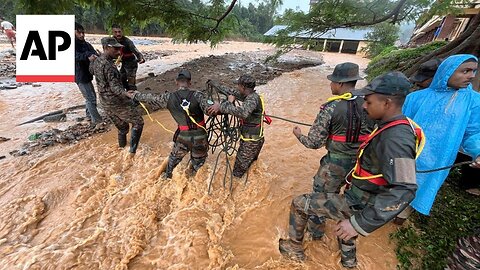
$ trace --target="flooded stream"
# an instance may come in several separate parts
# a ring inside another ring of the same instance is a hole
[[[297,263],[282,257],[278,250],[278,238],[287,236],[289,206],[293,197],[312,190],[312,177],[319,167],[319,161],[325,150],[310,150],[302,146],[292,133],[293,124],[276,120],[266,128],[266,142],[258,161],[251,167],[247,184],[242,181],[234,181],[232,193],[223,187],[221,173],[214,179],[212,193],[208,195],[208,186],[217,154],[211,156],[193,179],[186,176],[187,158],[176,168],[171,181],[163,181],[159,177],[172,145],[171,135],[145,118],[146,123],[139,149],[135,157],[131,158],[125,149],[117,149],[116,130],[89,138],[73,145],[53,147],[43,154],[11,158],[0,164],[0,269],[342,269],[337,242],[332,232],[333,222],[328,223],[326,236],[323,240],[305,243],[307,259],[305,263]],[[326,65],[286,73],[257,89],[266,99],[267,113],[312,124],[321,104],[330,96],[329,83],[325,77],[333,70]],[[359,269],[395,269],[397,260],[388,236],[396,227],[389,224],[366,238],[360,237],[358,243]],[[152,115],[171,130],[176,126],[168,112],[160,111]],[[309,127],[301,127],[305,134]]]

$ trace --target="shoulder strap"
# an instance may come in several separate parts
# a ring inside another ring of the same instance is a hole
[[[402,124],[409,125],[410,127],[411,123],[408,120],[404,119],[399,119],[401,120],[396,120],[389,123],[384,126],[378,130],[376,129],[372,132],[365,142],[364,141],[360,147],[360,148],[364,148],[371,140],[385,130],[391,127]]]

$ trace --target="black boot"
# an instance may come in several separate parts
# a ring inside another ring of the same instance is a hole
[[[143,127],[139,128],[132,128],[131,133],[130,148],[129,152],[132,153],[136,153],[137,148],[140,140],[143,129]]]
[[[167,165],[166,170],[161,176],[161,178],[165,180],[167,179],[171,179],[173,175],[173,170],[176,165],[173,160],[169,157],[169,159]]]
[[[289,258],[299,261],[304,261],[305,259],[305,252],[304,254],[302,243],[296,242],[290,239],[280,239],[279,242],[279,250],[281,254]]]
[[[124,132],[119,130],[118,133],[118,143],[120,148],[124,148],[126,146],[127,142],[127,137],[128,129],[127,132]]]

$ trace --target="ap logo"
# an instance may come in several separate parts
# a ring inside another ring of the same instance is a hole
[[[74,27],[75,19],[74,15],[17,15],[17,33],[16,78],[17,82],[74,82],[75,66],[74,33]]]

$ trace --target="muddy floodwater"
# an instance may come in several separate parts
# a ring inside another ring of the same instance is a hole
[[[278,250],[278,238],[287,236],[288,212],[291,200],[295,196],[312,190],[312,178],[319,166],[319,161],[325,150],[309,150],[302,146],[292,133],[293,124],[276,120],[265,129],[266,141],[258,161],[251,167],[247,184],[238,180],[233,183],[233,193],[223,186],[221,173],[213,180],[212,193],[208,195],[208,186],[217,154],[211,154],[197,175],[189,178],[185,173],[188,157],[175,170],[171,181],[163,181],[159,177],[172,145],[171,135],[145,117],[145,127],[138,152],[134,158],[130,157],[126,149],[118,150],[115,130],[83,140],[73,145],[64,145],[53,147],[44,152],[5,160],[0,163],[0,269],[342,269],[337,242],[332,231],[334,223],[328,221],[327,234],[321,241],[305,241],[307,260],[303,263],[297,263],[282,257]],[[327,55],[325,65],[285,73],[257,89],[266,99],[267,113],[308,123],[312,123],[322,103],[330,96],[329,83],[325,77],[332,72],[331,65],[337,62],[351,60],[353,56],[329,60]],[[397,263],[394,251],[394,244],[389,241],[389,233],[395,229],[394,225],[388,224],[367,238],[360,237],[358,241],[358,269],[395,269]],[[167,111],[158,111],[152,116],[171,129],[175,129],[175,124]],[[1,106],[2,114],[9,110],[8,106]],[[225,162],[221,157],[219,167],[223,168]],[[305,134],[309,127],[301,127]],[[367,61],[357,57],[363,64]]]

